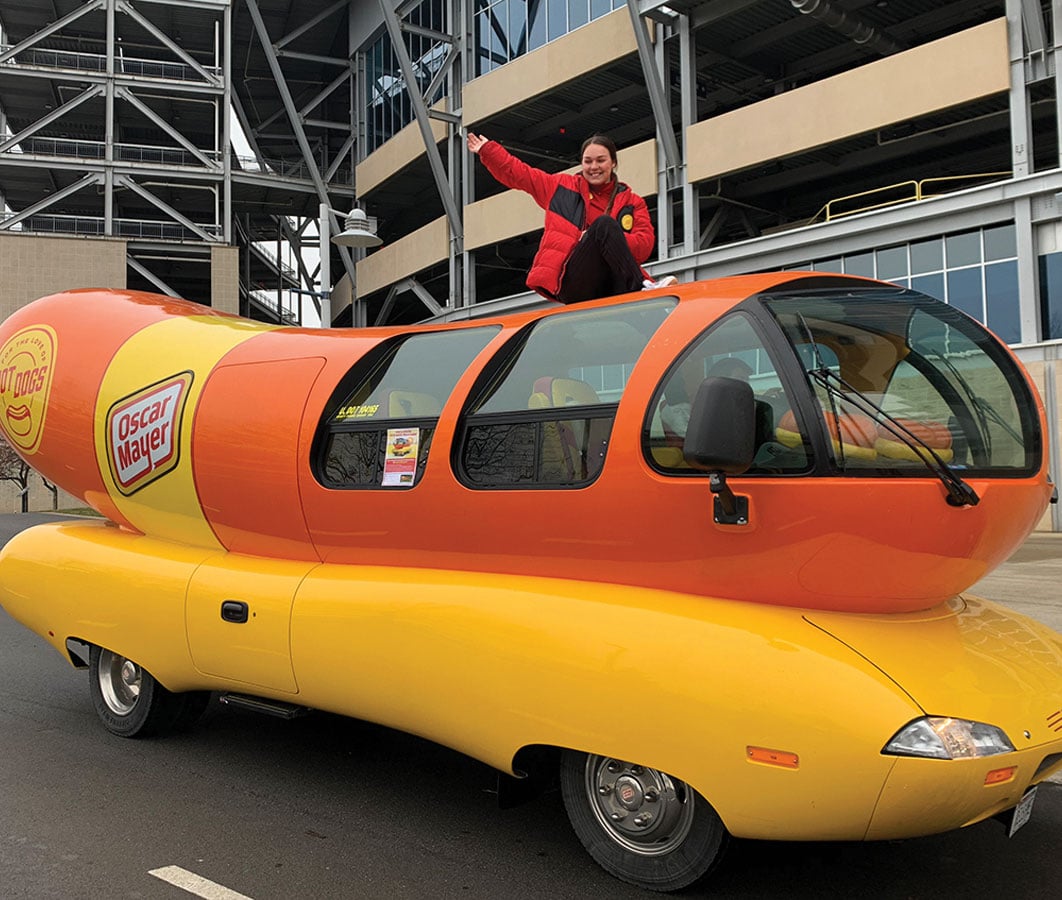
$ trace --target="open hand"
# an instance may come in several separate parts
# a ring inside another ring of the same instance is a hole
[[[468,131],[467,136],[467,145],[469,150],[474,154],[478,154],[480,150],[489,140],[484,137]]]

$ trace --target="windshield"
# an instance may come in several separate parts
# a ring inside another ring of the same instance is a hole
[[[783,434],[792,442],[808,441],[809,428],[826,428],[834,464],[843,471],[893,471],[904,474],[927,474],[927,464],[943,464],[966,475],[1027,475],[1038,469],[1041,450],[1035,404],[1024,376],[1010,354],[981,325],[946,304],[909,290],[872,286],[865,289],[789,292],[760,298],[788,337],[818,403],[820,422],[804,423],[798,410],[790,411]]]

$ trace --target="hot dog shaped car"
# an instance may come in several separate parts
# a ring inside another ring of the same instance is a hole
[[[105,521],[33,527],[10,541],[0,559],[0,597],[7,611],[79,666],[88,664],[94,705],[111,732],[135,737],[193,721],[209,692],[274,711],[315,707],[427,736],[519,778],[554,769],[574,828],[593,857],[615,876],[658,891],[682,888],[710,872],[729,836],[790,840],[876,840],[937,833],[1006,813],[1016,829],[1029,815],[1037,784],[1062,768],[1062,636],[965,591],[1022,543],[1050,501],[1042,404],[1019,363],[985,328],[946,305],[895,286],[840,276],[786,273],[740,277],[501,317],[348,331],[277,328],[222,315],[190,303],[139,293],[84,289],[42,298],[11,316],[0,329],[0,421],[8,439],[37,470],[102,513]]]

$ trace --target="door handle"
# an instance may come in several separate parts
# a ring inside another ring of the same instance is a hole
[[[231,600],[224,600],[221,605],[221,617],[223,621],[240,624],[248,621],[249,608],[246,602]]]

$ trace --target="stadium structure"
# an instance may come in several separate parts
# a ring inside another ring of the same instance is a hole
[[[237,0],[0,0],[0,316],[43,294],[79,286],[133,288],[177,295],[256,319],[291,324],[311,323],[322,308],[332,327],[453,319],[544,303],[523,285],[542,227],[542,213],[527,196],[501,188],[465,148],[466,128],[498,140],[521,158],[550,172],[574,168],[585,136],[604,131],[620,146],[620,175],[649,202],[659,243],[647,269],[687,280],[782,268],[854,273],[888,280],[929,293],[983,321],[1014,348],[1037,381],[1059,435],[1062,322],[1062,185],[1059,101],[1062,0]],[[353,207],[364,211],[382,244],[374,249],[339,247],[328,242]],[[1052,472],[1062,471],[1062,454],[1052,445]],[[1062,529],[1057,511],[1042,527]]]

